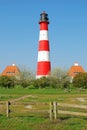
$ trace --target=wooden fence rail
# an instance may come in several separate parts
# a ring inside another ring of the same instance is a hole
[[[87,117],[87,113],[86,112],[84,113],[80,112],[76,112],[61,110],[59,110],[58,106],[67,107],[76,108],[87,109],[87,106],[83,105],[79,105],[73,104],[74,105],[71,104],[59,103],[55,101],[53,102],[51,102],[49,103],[49,110],[39,110],[35,109],[37,110],[31,109],[31,112],[48,112],[49,114],[50,121],[51,120],[57,120],[58,116],[58,114],[66,114],[79,116],[83,116]],[[12,102],[7,102],[6,105],[6,115],[8,118],[11,111],[11,108]],[[42,103],[42,104],[45,104],[43,105],[48,105],[47,103]],[[34,104],[37,104],[41,105],[41,104],[41,103],[36,103]],[[31,103],[33,104],[35,103],[33,103]]]
[[[58,103],[58,106],[69,107],[78,108],[87,109],[87,106],[83,105],[70,104],[62,103]]]
[[[66,111],[58,110],[58,113],[62,114],[66,114],[78,116],[83,116],[87,117],[87,113],[77,112]]]
[[[60,114],[66,114],[78,116],[83,116],[87,117],[87,113],[86,112],[82,113],[84,112],[74,112],[70,111],[60,110],[59,111],[58,106],[66,107],[69,108],[67,107],[75,108],[86,109],[87,111],[87,106],[83,105],[70,104],[60,103],[56,103],[58,102],[55,103],[51,105],[54,105],[55,104],[54,109],[54,110],[50,112],[53,112],[49,115],[52,115],[53,114],[55,118],[53,119],[57,119],[57,115]],[[53,116],[50,116],[51,120]],[[55,107],[56,107],[56,108],[55,109]],[[56,115],[55,116],[55,114],[56,114]]]

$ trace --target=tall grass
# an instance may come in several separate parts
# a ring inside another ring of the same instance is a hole
[[[14,109],[12,107],[12,112],[8,118],[4,115],[6,114],[0,114],[0,130],[87,130],[87,118],[74,116],[65,115],[61,114],[58,115],[58,119],[53,121],[50,121],[49,116],[48,114],[42,113],[34,113],[30,111],[24,111],[24,108],[21,107],[21,105],[18,109],[16,105]],[[29,94],[34,96],[35,97],[30,97],[21,101],[19,101],[20,105],[22,103],[27,104],[27,103],[32,101],[34,102],[38,102],[45,103],[50,101],[54,101],[54,100],[59,102],[75,104],[84,104],[76,99],[81,97],[87,99],[87,90],[82,92],[79,91],[75,89],[71,90],[69,91],[71,92],[66,92],[62,89],[32,89],[16,88],[8,89],[0,88],[0,101],[5,101],[17,98],[22,96],[27,95]],[[42,107],[40,106],[36,106],[40,108]],[[87,102],[84,103],[87,105]],[[21,114],[20,112],[21,110]],[[16,111],[17,110],[19,111]]]
[[[83,118],[82,119],[74,117],[69,117],[61,118],[56,121],[51,121],[45,118],[41,117],[28,116],[22,117],[24,116],[17,117],[11,118],[13,117],[8,118],[4,116],[0,115],[0,130],[87,130],[87,119]]]

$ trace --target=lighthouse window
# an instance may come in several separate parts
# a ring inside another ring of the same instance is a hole
[[[14,74],[14,72],[7,72],[7,74]]]
[[[49,19],[48,20],[48,15],[44,13],[42,14],[41,15],[40,21],[48,21]]]
[[[80,72],[74,72],[74,74],[78,74]]]

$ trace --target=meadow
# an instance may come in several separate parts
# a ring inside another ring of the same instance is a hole
[[[50,120],[48,112],[42,112],[38,110],[49,110],[49,102],[51,102],[55,101],[59,103],[66,103],[74,105],[75,104],[79,105],[83,105],[87,106],[87,89],[85,90],[73,89],[68,92],[63,89],[38,89],[14,88],[10,89],[0,88],[0,130],[87,130],[87,117],[85,116],[77,116],[73,115],[63,114],[58,113],[57,118],[57,120]],[[58,107],[58,109],[67,110],[71,110],[69,111],[75,112],[75,111],[87,113],[87,109],[84,110],[84,109],[62,107]],[[9,115],[9,117],[6,117],[6,102],[9,101],[13,102],[11,106],[11,112]],[[24,97],[26,98],[23,98]]]

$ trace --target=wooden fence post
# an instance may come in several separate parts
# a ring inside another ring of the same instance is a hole
[[[53,110],[54,114],[54,119],[57,120],[57,102],[55,100],[53,103],[54,112]]]
[[[54,119],[53,118],[53,102],[50,102],[49,106],[50,104],[50,120]]]
[[[55,100],[54,102],[50,102],[50,120],[54,119],[57,120],[57,102]]]
[[[10,106],[12,104],[8,101],[7,100],[6,107],[6,116],[9,117],[10,110]]]

